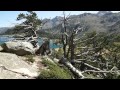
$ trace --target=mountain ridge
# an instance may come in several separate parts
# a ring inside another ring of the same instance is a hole
[[[113,31],[115,30],[112,30],[116,28],[117,30],[116,31],[120,31],[119,29],[120,29],[118,26],[119,26],[120,17],[120,13],[114,13],[110,11],[99,11],[99,12],[95,14],[93,13],[85,13],[77,15],[70,15],[69,17],[69,21],[68,19],[69,25],[66,27],[70,30],[77,25],[81,25],[79,26],[84,27],[85,31],[84,29],[85,32],[90,32],[96,30],[94,31],[101,32],[106,32]],[[45,23],[42,29],[43,31],[41,32],[45,32],[53,34],[54,33],[56,34],[61,32],[62,28],[62,23],[61,25],[63,18],[62,16],[57,16],[51,19],[46,18],[41,21],[45,22],[47,21],[49,22]],[[37,31],[39,32],[40,35],[41,30]],[[6,34],[9,32],[7,31],[4,33]],[[13,31],[8,31],[11,32]],[[18,32],[19,34],[19,31]]]

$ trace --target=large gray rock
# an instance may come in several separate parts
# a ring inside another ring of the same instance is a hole
[[[38,76],[38,72],[37,68],[35,68],[30,65],[24,61],[20,59],[17,55],[8,53],[1,53],[0,51],[0,79],[25,79],[30,77],[27,77],[23,76],[20,74],[19,73],[22,73],[29,75],[31,77],[35,77]],[[6,70],[1,67],[2,66],[3,66],[6,68],[10,70]],[[17,72],[18,72],[18,73],[14,73]],[[11,71],[15,71],[13,72]]]
[[[33,48],[33,46],[30,42],[20,41],[11,41],[7,42],[6,41],[3,45],[2,43],[2,47],[4,50],[2,51],[12,53],[22,56],[22,55],[26,55],[35,54],[35,48]]]
[[[0,51],[3,51],[3,49],[0,45]]]

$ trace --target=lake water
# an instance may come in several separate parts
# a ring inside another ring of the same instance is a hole
[[[4,36],[0,36],[0,44],[4,43],[5,42],[13,40],[15,38]],[[61,47],[61,46],[54,44],[52,40],[50,40],[50,48],[52,49]],[[44,41],[42,39],[38,39],[38,42],[40,46]]]

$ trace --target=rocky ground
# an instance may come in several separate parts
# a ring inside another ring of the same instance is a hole
[[[41,56],[37,56],[33,57],[35,61],[33,62],[35,63],[29,63],[25,61],[26,59],[26,57],[22,56],[17,56],[16,54],[6,53],[0,52],[0,79],[35,79],[35,77],[37,77],[40,73],[41,70],[46,68],[44,66],[41,62],[42,61]]]
[[[11,41],[3,43],[0,47],[0,79],[35,79],[39,76],[40,72],[44,69],[45,71],[46,67],[42,64],[42,60],[46,59],[52,62],[53,62],[48,56],[44,56],[36,55],[35,53],[37,49],[38,51],[39,47],[38,45],[36,48],[33,48],[33,46],[30,42],[22,41]]]

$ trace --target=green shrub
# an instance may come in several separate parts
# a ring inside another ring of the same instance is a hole
[[[28,58],[25,60],[28,61],[32,63],[36,60],[33,59],[34,55],[27,55],[24,57]]]
[[[63,67],[61,67],[57,64],[55,64],[49,61],[45,60],[43,62],[44,65],[48,66],[48,69],[50,70],[43,70],[38,77],[38,79],[72,79],[72,74],[67,68]]]

